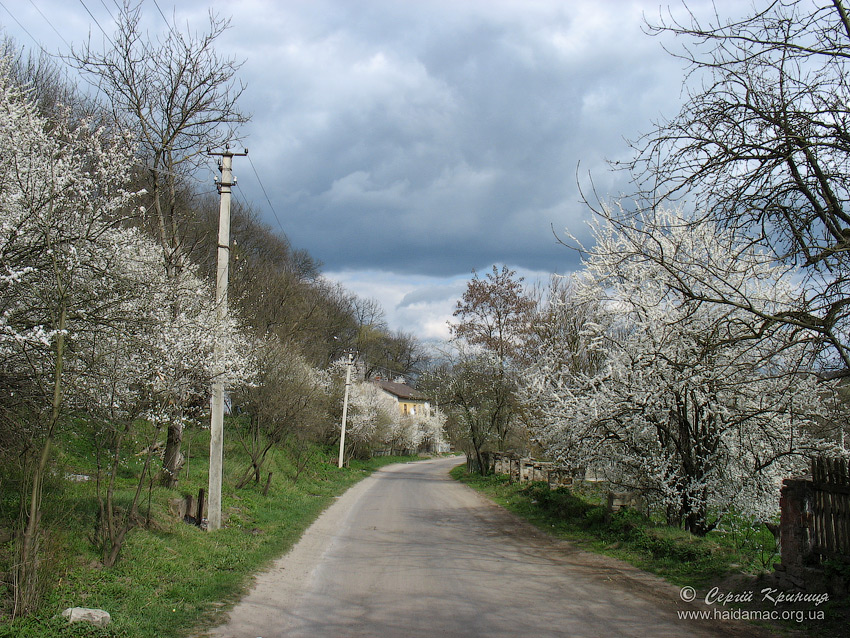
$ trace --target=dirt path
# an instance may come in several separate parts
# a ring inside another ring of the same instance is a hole
[[[259,576],[252,591],[232,610],[229,621],[208,634],[215,638],[366,637],[496,636],[655,637],[759,636],[755,629],[721,620],[702,622],[678,619],[677,610],[706,609],[682,603],[679,589],[623,563],[577,550],[567,543],[551,539],[447,476],[448,470],[459,462],[456,458],[389,466],[354,486],[318,519],[292,551]]]

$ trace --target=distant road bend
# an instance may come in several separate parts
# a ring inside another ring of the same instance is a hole
[[[449,477],[447,471],[461,461],[457,457],[388,466],[355,485],[318,519],[292,551],[259,576],[253,590],[232,610],[229,622],[208,634],[216,638],[479,637],[662,637],[761,636],[757,630],[718,621],[712,625],[677,619],[676,609],[690,609],[679,598],[677,587],[618,562],[577,550],[567,543],[547,537]]]

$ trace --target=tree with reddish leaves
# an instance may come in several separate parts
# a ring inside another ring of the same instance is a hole
[[[449,407],[461,440],[475,466],[484,474],[488,471],[487,452],[492,449],[502,450],[523,445],[524,439],[517,425],[523,409],[518,397],[518,369],[525,359],[535,303],[523,290],[522,278],[505,266],[495,266],[482,278],[475,271],[453,314],[460,320],[450,326],[459,354],[442,386],[444,396],[441,404]]]
[[[467,288],[452,315],[460,319],[459,323],[449,326],[455,339],[463,339],[470,345],[480,347],[486,352],[495,356],[502,370],[508,362],[523,360],[525,347],[530,331],[531,319],[536,303],[524,293],[521,277],[504,265],[500,269],[494,264],[491,271],[483,279],[473,270],[473,279],[468,282]]]

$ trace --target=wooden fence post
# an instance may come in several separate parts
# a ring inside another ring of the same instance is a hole
[[[813,540],[811,532],[812,512],[812,483],[804,479],[785,479],[781,488],[780,505],[780,546],[781,564],[786,571],[800,571],[804,565],[810,564],[813,558],[812,551]]]
[[[203,515],[205,504],[205,491],[203,488],[199,488],[197,507],[196,524],[197,526],[201,526],[203,519]]]

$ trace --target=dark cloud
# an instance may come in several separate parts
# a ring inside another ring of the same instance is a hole
[[[253,167],[239,157],[234,164],[240,199],[251,202],[273,227],[283,229],[294,245],[307,250],[331,272],[401,274],[409,278],[408,292],[421,284],[422,275],[446,279],[500,262],[537,272],[567,272],[579,266],[578,255],[558,244],[552,233],[568,229],[581,235],[590,212],[582,202],[577,181],[606,197],[629,192],[627,176],[609,171],[606,161],[629,157],[627,138],[635,139],[653,120],[676,112],[683,78],[679,63],[641,30],[643,13],[658,11],[650,1],[544,0],[433,0],[426,2],[323,0],[280,2],[272,0],[244,0],[233,5],[232,27],[218,44],[221,53],[246,60],[240,74],[248,86],[242,106],[254,115],[241,140],[250,148]],[[54,0],[41,0],[40,6],[67,42],[80,43],[90,30],[100,36],[82,7]],[[53,30],[30,5],[23,3],[11,10],[47,51],[65,49]],[[177,5],[177,22],[202,29],[209,3],[191,0]],[[151,33],[165,28],[160,15],[153,8],[144,16]],[[742,10],[736,0],[717,1],[721,15]],[[3,23],[21,44],[32,44],[13,22]],[[391,299],[382,300],[392,306],[405,295],[397,281]],[[92,4],[99,22],[109,30],[110,17]],[[697,13],[713,4],[708,0],[688,2]],[[365,291],[378,282],[359,282]]]
[[[396,306],[397,309],[409,308],[421,304],[427,304],[437,302],[442,302],[452,297],[456,292],[454,287],[442,285],[426,285],[420,287],[413,291],[404,295],[402,299]]]
[[[265,109],[257,113],[250,129],[276,201],[281,203],[283,224],[294,243],[309,250],[332,270],[378,268],[391,271],[443,275],[464,272],[481,263],[510,262],[532,269],[563,270],[577,265],[577,259],[554,241],[551,228],[579,231],[590,210],[581,203],[576,174],[584,180],[589,172],[604,195],[628,193],[627,175],[611,173],[605,160],[628,156],[627,137],[635,138],[661,111],[675,110],[681,88],[675,62],[641,31],[639,4],[578,2],[567,12],[562,2],[514,3],[396,3],[366,2],[362,12],[341,1],[321,3],[322,11],[313,14],[309,4],[289,3],[283,10],[310,35],[281,40],[273,69],[261,60],[248,62],[253,74],[274,80]]]

